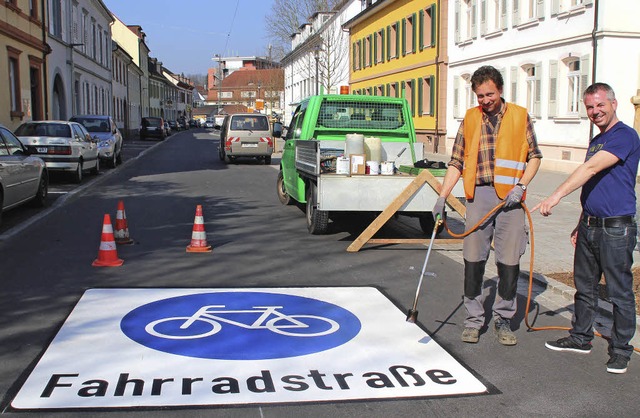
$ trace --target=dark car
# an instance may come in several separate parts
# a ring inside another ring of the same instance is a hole
[[[166,134],[165,123],[162,117],[142,117],[141,124],[139,134],[141,140],[145,140],[148,138],[156,138],[162,140],[166,139]]]

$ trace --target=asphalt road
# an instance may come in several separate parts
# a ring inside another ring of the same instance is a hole
[[[92,288],[182,288],[304,286],[372,286],[379,289],[404,312],[411,306],[425,254],[424,248],[405,245],[369,247],[355,254],[345,250],[367,224],[366,219],[346,218],[333,223],[327,236],[310,236],[306,230],[304,213],[298,206],[281,206],[275,192],[277,158],[270,167],[253,162],[226,165],[218,160],[216,136],[202,130],[191,130],[172,136],[85,188],[15,234],[0,241],[3,291],[0,295],[0,391],[3,395],[2,407],[4,415],[40,416],[44,413],[25,413],[11,410],[8,405],[85,290]],[[637,416],[640,364],[635,356],[626,375],[606,374],[606,341],[595,340],[593,353],[585,356],[551,352],[543,347],[545,341],[563,334],[546,332],[526,332],[523,322],[524,296],[519,297],[520,308],[516,323],[519,342],[515,347],[500,346],[489,328],[476,346],[460,342],[464,313],[461,303],[463,266],[441,251],[432,252],[428,269],[437,275],[426,279],[418,306],[420,326],[490,389],[490,394],[480,396],[251,406],[230,408],[136,409],[92,410],[90,416],[163,416],[288,417],[311,416],[355,417],[476,416]],[[98,269],[91,266],[99,247],[103,213],[114,213],[119,199],[125,202],[130,233],[136,244],[117,250],[125,265],[111,269]],[[190,241],[196,204],[203,206],[208,242],[214,247],[212,254],[202,257],[184,253]],[[569,325],[563,314],[567,307],[540,302],[536,325]],[[411,238],[422,237],[416,220],[400,217],[384,228],[386,234]],[[47,416],[87,416],[87,411],[46,412]]]

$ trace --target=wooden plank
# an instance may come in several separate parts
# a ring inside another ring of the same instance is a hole
[[[410,239],[376,238],[371,238],[366,244],[421,244],[428,245],[431,240],[422,238],[420,239]],[[442,239],[438,238],[434,240],[434,244],[463,244],[463,239],[444,238]]]
[[[358,252],[367,242],[373,242],[372,237],[402,206],[407,200],[413,196],[420,187],[426,182],[438,195],[443,187],[438,179],[427,170],[422,170],[416,177],[384,210],[351,244],[347,249],[348,252]],[[451,208],[464,217],[466,213],[466,208],[457,198],[450,194],[446,201],[451,207]],[[402,241],[407,244],[407,239]],[[384,242],[388,244],[393,242]]]

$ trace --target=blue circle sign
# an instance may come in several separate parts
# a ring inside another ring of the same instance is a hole
[[[359,319],[346,309],[330,303],[310,298],[286,294],[239,291],[228,291],[180,296],[157,301],[143,305],[127,313],[121,321],[121,329],[129,338],[147,347],[164,352],[190,357],[229,360],[252,360],[286,358],[321,352],[341,345],[349,341],[359,333],[361,326]]]

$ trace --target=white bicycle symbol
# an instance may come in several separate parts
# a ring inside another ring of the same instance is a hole
[[[210,305],[201,307],[192,317],[184,316],[163,318],[153,321],[146,325],[145,330],[148,334],[165,339],[191,339],[204,338],[218,333],[222,328],[222,322],[246,329],[265,329],[278,334],[297,337],[313,337],[331,334],[339,329],[339,325],[336,321],[324,317],[309,315],[288,315],[278,311],[283,306],[254,306],[252,310],[217,310],[225,307],[225,305]],[[165,332],[158,331],[157,326],[161,324],[165,324],[181,320],[179,330],[188,330],[196,321],[208,324],[212,328],[204,332],[197,331],[193,327],[193,334],[172,335]],[[255,317],[255,314],[260,314],[256,320],[251,323],[242,323],[219,315],[221,314],[252,314],[245,316]],[[311,326],[319,324],[322,331],[310,331]]]

